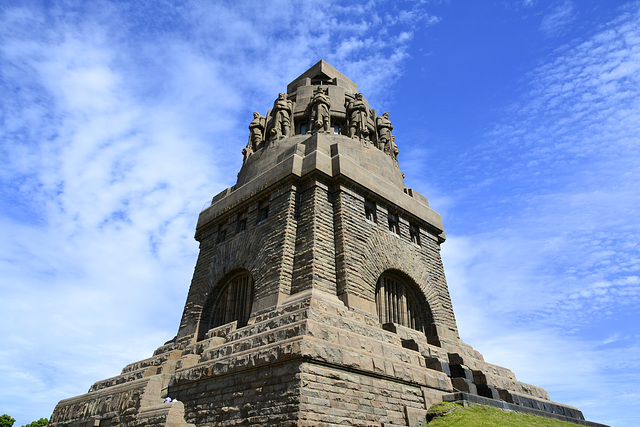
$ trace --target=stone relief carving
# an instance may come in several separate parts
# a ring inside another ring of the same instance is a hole
[[[330,126],[330,107],[331,107],[329,98],[325,93],[322,86],[318,86],[314,91],[313,97],[310,103],[311,109],[311,122],[315,131],[320,131],[329,132]]]
[[[134,391],[126,391],[109,395],[101,395],[91,400],[72,403],[62,408],[54,413],[51,420],[53,422],[61,422],[66,420],[81,419],[109,412],[120,412],[129,408],[139,407],[140,403],[140,391],[136,390]]]

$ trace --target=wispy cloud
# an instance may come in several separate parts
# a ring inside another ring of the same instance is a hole
[[[600,402],[608,396],[625,399],[636,394],[623,380],[627,374],[637,380],[639,372],[622,367],[622,361],[636,367],[637,334],[633,332],[640,306],[640,192],[640,72],[639,5],[633,4],[622,10],[618,18],[594,30],[590,38],[566,45],[524,79],[520,100],[505,112],[504,120],[493,128],[484,141],[460,160],[457,187],[465,189],[456,195],[457,212],[468,212],[456,221],[469,221],[473,228],[458,227],[458,233],[451,233],[442,250],[462,335],[480,347],[488,361],[506,364],[526,381],[561,391],[550,398],[563,401],[573,386],[575,396],[579,390],[589,390],[580,401],[571,402],[587,413],[596,410],[622,422]],[[610,339],[613,329],[621,334],[620,338]],[[569,375],[573,378],[565,384],[557,383]],[[625,425],[635,424],[629,415]]]
[[[371,99],[384,99],[407,58],[414,25],[430,25],[438,21],[419,3],[396,7],[397,20],[378,14],[376,1],[356,5],[279,1],[257,6],[256,2],[150,2],[122,3],[101,1],[88,3],[58,3],[42,8],[37,2],[0,6],[0,88],[2,92],[0,194],[0,248],[2,333],[5,350],[0,352],[0,401],[21,425],[50,413],[58,400],[86,391],[93,381],[118,373],[125,364],[144,358],[176,332],[198,249],[192,236],[195,220],[204,203],[223,188],[232,185],[240,165],[252,110],[265,112],[287,83],[322,57],[350,76]]]
[[[570,23],[575,19],[575,8],[571,0],[565,0],[561,5],[556,6],[543,17],[540,25],[540,29],[546,36],[556,36],[562,34]],[[531,2],[525,2],[524,5],[529,7]]]

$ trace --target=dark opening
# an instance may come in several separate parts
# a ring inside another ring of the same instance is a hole
[[[221,284],[221,292],[218,293],[214,291],[203,308],[203,314],[199,331],[199,339],[203,339],[205,335],[210,329],[218,327],[234,321],[238,321],[238,327],[246,326],[248,320],[251,313],[254,292],[252,279],[250,274],[246,273],[241,273],[235,275],[225,282]]]
[[[268,200],[264,200],[259,203],[257,214],[257,221],[258,223],[267,219],[269,214],[269,202]]]
[[[389,213],[388,216],[388,220],[389,230],[395,233],[396,234],[400,235],[399,219],[398,215],[393,213]]]
[[[411,285],[399,276],[391,273],[384,273],[378,280],[376,292],[376,304],[378,317],[381,324],[385,325],[385,329],[391,330],[388,324],[397,324],[422,332],[427,338],[428,343],[435,345],[440,345],[432,318],[430,309],[423,295],[416,289],[414,289],[415,285]]]
[[[376,206],[375,202],[368,200],[365,199],[364,210],[365,208],[365,215],[366,219],[371,221],[373,222],[377,222]]]

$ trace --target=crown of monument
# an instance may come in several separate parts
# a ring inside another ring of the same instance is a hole
[[[397,158],[398,150],[392,131],[393,129],[388,112],[378,116],[358,89],[357,85],[322,59],[288,85],[286,94],[280,93],[265,117],[258,112],[254,112],[254,118],[249,125],[250,134],[248,144],[242,151],[244,158],[244,166],[240,173],[238,184],[243,183],[253,178],[258,173],[269,166],[264,164],[274,157],[261,154],[259,163],[253,156],[265,150],[292,146],[314,134],[329,135],[342,135],[359,141],[362,148],[377,148],[389,156],[395,163],[395,169],[389,167],[392,162],[384,162],[378,165],[389,171],[372,170],[395,182],[402,188],[402,174],[398,172]],[[294,138],[284,143],[280,140]]]
[[[210,206],[199,214],[195,237],[200,243],[200,252],[176,337],[157,349],[152,357],[126,366],[118,376],[94,383],[87,394],[60,401],[52,416],[50,426],[198,426],[267,425],[304,426],[362,425],[417,426],[426,420],[426,409],[435,402],[464,400],[550,416],[589,425],[576,408],[550,401],[544,389],[517,381],[511,370],[484,362],[482,355],[460,339],[440,255],[440,245],[446,240],[439,214],[430,208],[426,197],[404,186],[388,112],[378,116],[353,82],[322,60],[288,85],[264,116],[256,112],[249,126],[249,138],[237,183],[214,197]]]

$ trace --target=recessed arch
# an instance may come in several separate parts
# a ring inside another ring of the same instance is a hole
[[[199,327],[198,339],[201,340],[210,329],[218,327],[234,321],[238,321],[238,327],[242,327],[246,325],[251,313],[254,293],[254,288],[253,279],[250,273],[246,270],[237,270],[221,279],[215,286],[204,304]]]
[[[438,339],[433,322],[433,317],[429,305],[424,295],[416,284],[404,273],[397,271],[389,270],[381,274],[377,282],[375,298],[378,317],[381,324],[392,323],[400,325],[422,332],[426,336],[429,343],[439,345]]]

